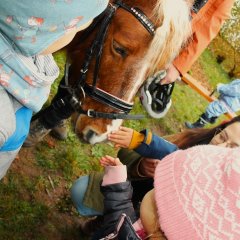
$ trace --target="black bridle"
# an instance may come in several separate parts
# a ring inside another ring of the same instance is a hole
[[[71,88],[68,84],[68,75],[69,63],[66,64],[65,75],[65,86],[69,91],[71,95],[69,102],[78,113],[88,115],[86,116],[95,118],[118,119],[139,119],[145,117],[142,115],[129,115],[129,112],[133,109],[133,104],[125,101],[102,90],[96,87],[100,65],[104,42],[107,34],[108,28],[113,17],[117,9],[121,8],[127,11],[133,15],[145,28],[152,36],[155,34],[155,26],[143,12],[139,8],[130,7],[122,2],[121,0],[117,0],[108,6],[104,13],[100,28],[91,46],[87,52],[85,56],[84,62],[80,71],[80,76],[78,80]],[[86,95],[87,95],[95,100],[111,107],[120,111],[117,113],[113,112],[109,113],[103,112],[99,112],[91,109],[85,110],[82,109],[82,104]],[[86,81],[87,74],[91,61],[95,56],[95,66],[94,71],[93,80],[92,84],[88,84]],[[98,24],[96,22],[93,28]]]

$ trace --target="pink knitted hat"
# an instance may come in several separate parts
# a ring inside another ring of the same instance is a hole
[[[208,240],[240,240],[240,147],[232,149],[208,145],[203,146],[198,146],[185,150],[180,150],[164,158],[157,166],[154,179],[155,193],[155,198],[158,211],[160,225],[168,240],[196,240],[201,239]]]

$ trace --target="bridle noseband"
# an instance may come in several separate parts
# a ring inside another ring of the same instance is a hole
[[[67,88],[72,96],[68,101],[72,106],[78,113],[87,115],[89,117],[99,118],[116,119],[139,119],[145,117],[142,115],[129,115],[129,112],[133,109],[133,104],[127,102],[104,91],[96,87],[100,65],[104,42],[107,34],[108,28],[113,17],[117,9],[121,8],[127,11],[133,15],[145,28],[152,36],[155,34],[155,26],[143,12],[139,8],[130,7],[122,2],[121,0],[117,0],[112,4],[110,4],[103,14],[104,18],[98,17],[102,20],[100,28],[97,33],[96,37],[93,42],[86,54],[84,62],[80,71],[80,76],[77,82],[72,86],[68,86],[68,75],[69,63],[67,62],[65,70],[65,88]],[[111,107],[120,111],[119,113],[112,113],[100,112],[90,109],[84,111],[81,107],[85,97],[87,95],[95,100]],[[95,66],[94,70],[93,81],[91,85],[86,82],[86,79],[90,63],[95,56]],[[98,24],[96,22],[93,28]]]

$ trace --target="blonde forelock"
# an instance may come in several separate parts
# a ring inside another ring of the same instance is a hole
[[[155,35],[147,52],[144,61],[145,69],[147,69],[149,75],[157,71],[157,70],[165,68],[178,54],[181,48],[187,41],[191,33],[190,13],[190,9],[189,4],[184,0],[158,0],[154,9],[154,15],[160,24],[156,31]]]

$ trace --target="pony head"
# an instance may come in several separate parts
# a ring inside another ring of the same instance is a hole
[[[191,32],[190,21],[190,3],[184,0],[151,0],[147,1],[143,0],[124,0],[123,3],[144,13],[155,26],[155,31],[154,36],[150,34],[139,20],[132,14],[121,7],[117,9],[110,23],[103,47],[96,85],[97,88],[125,102],[130,104],[134,101],[134,97],[146,78],[157,71],[166,68],[178,54],[181,48],[186,42],[189,37]],[[118,119],[114,120],[98,118],[91,118],[85,115],[77,113],[73,115],[73,121],[76,133],[88,142],[92,144],[103,141],[107,139],[107,134],[116,129],[122,124],[122,120]],[[97,31],[93,31],[82,43],[81,38],[84,34],[84,32],[77,35],[73,41],[69,49],[69,53],[72,63],[70,71],[70,82],[73,86],[79,77],[81,65],[84,61],[85,53],[94,39]],[[86,110],[91,109],[105,113],[118,112],[117,110],[87,96],[81,107]],[[86,79],[87,84],[91,85],[93,81],[95,62],[93,59],[90,64]],[[110,3],[114,6],[114,0]],[[101,22],[97,24],[101,26]]]

